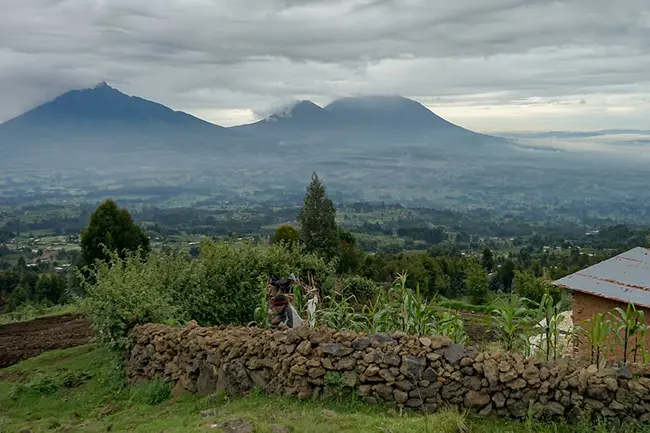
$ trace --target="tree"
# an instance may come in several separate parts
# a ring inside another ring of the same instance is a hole
[[[301,237],[307,251],[321,254],[328,258],[336,257],[339,252],[339,234],[335,219],[336,215],[336,211],[332,202],[327,196],[326,191],[317,174],[313,172],[310,184],[304,199],[304,204],[297,219],[301,226]]]
[[[466,284],[473,303],[479,305],[483,304],[487,301],[489,282],[489,278],[487,272],[479,265],[473,263],[466,269]]]
[[[271,239],[271,243],[275,244],[283,242],[288,243],[295,243],[299,242],[300,238],[300,232],[292,226],[288,225],[280,225],[276,230],[274,234]]]
[[[144,231],[134,223],[127,209],[120,209],[113,200],[107,200],[99,206],[91,216],[88,227],[81,234],[81,246],[83,259],[86,265],[91,265],[97,260],[108,261],[104,251],[104,247],[112,251],[116,251],[123,257],[127,251],[133,252],[140,249],[146,254],[150,251],[150,240]]]
[[[483,267],[488,273],[492,272],[492,271],[494,267],[494,259],[492,251],[488,248],[485,248],[482,253],[481,263]]]
[[[60,304],[64,299],[68,283],[66,277],[55,273],[50,273],[41,275],[36,285],[36,296],[39,301],[46,301],[55,304]]]
[[[355,274],[359,272],[364,258],[363,252],[356,245],[356,238],[349,231],[339,228],[340,248],[339,260],[338,264],[340,273],[344,274],[345,273]]]

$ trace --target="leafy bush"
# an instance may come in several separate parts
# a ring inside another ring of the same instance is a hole
[[[161,323],[169,319],[183,317],[183,312],[174,301],[173,290],[178,277],[188,267],[188,262],[181,258],[166,254],[152,254],[147,261],[143,262],[140,253],[128,253],[122,259],[117,252],[109,253],[108,262],[97,262],[95,267],[88,270],[88,278],[80,272],[80,277],[87,295],[81,302],[81,307],[90,319],[99,342],[117,350],[124,349],[128,343],[126,335],[129,329],[135,325],[150,322]]]
[[[378,290],[377,284],[373,280],[356,275],[349,276],[345,276],[341,278],[340,283],[342,287],[340,291],[345,297],[354,296],[360,303],[364,303],[367,301],[376,297]]]
[[[270,246],[234,245],[207,241],[201,244],[199,256],[195,259],[164,252],[150,254],[145,262],[139,253],[129,253],[121,257],[116,253],[110,253],[109,263],[99,262],[86,272],[88,276],[80,274],[87,296],[82,302],[82,307],[91,319],[100,342],[118,350],[125,348],[128,344],[127,331],[136,324],[152,322],[157,323],[181,322],[193,319],[205,326],[220,324],[244,324],[259,318],[261,313],[262,288],[270,275],[287,275],[292,272],[299,275],[311,275],[320,283],[323,295],[331,292],[335,278],[335,263],[328,264],[314,255],[304,254],[299,247],[284,244]]]

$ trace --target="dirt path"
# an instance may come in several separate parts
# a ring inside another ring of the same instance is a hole
[[[50,317],[0,326],[0,368],[6,367],[46,351],[74,347],[88,343],[91,335],[90,324],[86,319],[78,315],[64,315],[60,316]]]

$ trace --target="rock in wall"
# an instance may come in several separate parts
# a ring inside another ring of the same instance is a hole
[[[174,382],[174,393],[190,392],[204,394],[223,392],[231,396],[244,395],[257,386],[268,394],[314,398],[344,389],[358,392],[367,402],[431,411],[445,405],[469,409],[483,415],[495,414],[520,418],[527,416],[530,407],[534,416],[576,416],[587,413],[594,413],[618,423],[650,422],[650,369],[640,366],[598,368],[594,365],[581,366],[563,361],[548,363],[523,358],[517,354],[481,352],[451,343],[447,337],[436,336],[419,338],[402,333],[369,335],[305,327],[281,331],[244,327],[224,327],[202,328],[192,321],[186,328],[176,328],[155,324],[140,325],[130,332],[133,343],[125,362],[126,376],[133,381],[162,379]]]

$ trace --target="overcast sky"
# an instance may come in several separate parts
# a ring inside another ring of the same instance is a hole
[[[0,121],[4,121],[67,90],[91,86],[103,80],[129,94],[145,97],[223,125],[249,122],[294,99],[310,99],[322,105],[338,97],[359,94],[399,94],[418,100],[446,119],[479,131],[622,128],[650,129],[650,0],[574,0],[553,2],[542,0],[79,0],[0,0]]]

